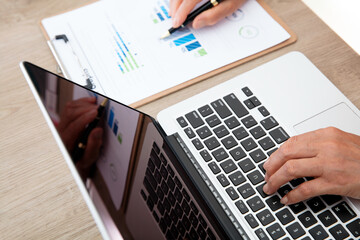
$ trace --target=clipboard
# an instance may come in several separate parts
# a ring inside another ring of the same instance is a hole
[[[208,78],[230,69],[257,58],[259,57],[296,42],[297,38],[296,34],[287,26],[283,20],[274,13],[270,7],[266,4],[264,0],[256,0],[267,13],[291,36],[288,39],[278,44],[249,56],[238,60],[231,63],[215,69],[179,84],[137,101],[129,104],[132,108],[137,108],[148,103],[182,89],[204,80]],[[79,59],[78,53],[75,53],[72,47],[72,43],[67,39],[66,35],[61,34],[52,39],[49,36],[41,22],[40,25],[48,44],[65,78],[70,79],[69,69],[65,68],[65,61],[68,65],[70,60],[73,66],[78,66],[78,75],[82,75],[84,81],[82,85],[90,89],[95,88],[97,83],[93,81],[92,76],[96,76],[95,75],[91,68],[84,68]],[[98,1],[93,1],[88,4],[90,4]]]

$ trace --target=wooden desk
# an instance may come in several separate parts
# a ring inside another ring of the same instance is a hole
[[[18,66],[20,60],[28,60],[52,71],[56,71],[56,63],[45,41],[38,24],[41,19],[82,5],[88,1],[56,0],[52,1],[0,0],[0,131],[1,135],[0,154],[0,239],[75,239],[92,239],[101,237],[83,199],[32,95]],[[293,50],[302,52],[360,109],[360,57],[355,53],[299,0],[266,0],[270,6],[298,35],[297,43],[240,66],[140,108],[154,117],[160,110],[268,61]]]

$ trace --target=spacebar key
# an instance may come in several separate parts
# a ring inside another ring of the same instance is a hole
[[[240,118],[248,114],[249,113],[242,103],[240,102],[236,96],[232,93],[224,97],[224,99],[226,102],[234,112],[237,116],[238,117]]]

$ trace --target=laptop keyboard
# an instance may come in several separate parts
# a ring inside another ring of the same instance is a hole
[[[193,240],[202,239],[213,240],[217,238],[214,231],[205,216],[196,202],[192,200],[192,196],[176,171],[173,170],[173,167],[167,159],[165,154],[154,141],[153,146],[148,163],[143,183],[144,188],[141,190],[141,194],[153,216],[159,227],[166,237],[166,239],[186,239]]]
[[[225,190],[228,198],[237,208],[239,213],[243,215],[250,228],[252,228],[259,239],[263,240],[270,239],[349,239],[360,237],[360,219],[342,196],[328,195],[313,198],[309,200],[288,206],[284,206],[280,201],[281,197],[305,181],[312,178],[303,178],[295,179],[280,188],[276,194],[269,196],[263,192],[264,178],[265,171],[263,165],[265,161],[289,136],[276,120],[248,87],[242,88],[244,99],[240,100],[233,93],[219,99],[177,118],[178,123],[208,166],[214,176]],[[255,116],[261,116],[261,120],[256,120]]]

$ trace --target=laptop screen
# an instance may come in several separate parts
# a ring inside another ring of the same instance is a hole
[[[78,172],[89,193],[92,200],[112,239],[120,237],[125,225],[124,213],[131,191],[130,187],[134,181],[133,177],[136,172],[137,162],[144,149],[152,149],[152,142],[145,146],[144,138],[155,139],[161,137],[158,131],[147,131],[150,127],[156,129],[152,118],[129,107],[108,99],[85,88],[77,85],[54,74],[29,63],[23,64],[46,110]]]

